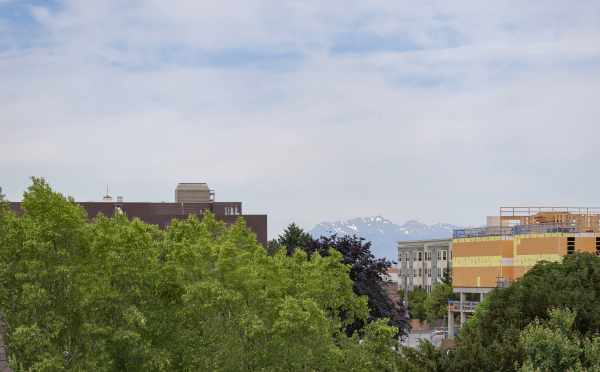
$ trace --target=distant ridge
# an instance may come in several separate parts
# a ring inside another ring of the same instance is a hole
[[[385,257],[391,260],[397,260],[396,255],[396,246],[398,241],[416,240],[425,239],[444,239],[452,237],[452,230],[460,227],[455,225],[440,223],[428,225],[415,220],[410,220],[402,225],[398,225],[387,219],[381,216],[374,216],[372,217],[361,217],[343,221],[329,222],[323,222],[316,225],[309,233],[316,238],[333,234],[342,235],[358,235],[372,242],[372,251],[376,257]]]

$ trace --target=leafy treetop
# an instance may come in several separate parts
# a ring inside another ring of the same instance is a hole
[[[23,214],[17,216],[4,207],[0,209],[0,307],[8,326],[9,360],[14,370],[173,371],[339,371],[406,370],[403,360],[394,352],[392,335],[398,331],[383,320],[369,322],[368,297],[356,295],[349,273],[354,269],[346,265],[343,254],[335,250],[314,252],[309,259],[306,251],[296,250],[290,257],[282,252],[269,256],[241,219],[229,228],[207,213],[201,221],[196,218],[173,222],[165,231],[122,215],[111,218],[100,216],[90,222],[82,208],[69,199],[53,191],[43,179],[34,179],[23,199]],[[350,336],[341,330],[357,322],[365,323],[360,342],[356,333]],[[370,275],[359,271],[353,275]]]

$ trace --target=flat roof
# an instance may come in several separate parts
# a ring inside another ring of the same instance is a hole
[[[432,243],[437,243],[452,242],[453,239],[450,236],[449,238],[441,239],[434,239],[414,240],[398,241],[397,243],[398,245],[409,244],[413,244]]]

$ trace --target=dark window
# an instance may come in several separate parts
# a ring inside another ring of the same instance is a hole
[[[575,250],[575,237],[568,237],[567,240],[567,254],[570,255],[574,254]]]
[[[596,255],[599,256],[600,256],[600,237],[596,237]]]

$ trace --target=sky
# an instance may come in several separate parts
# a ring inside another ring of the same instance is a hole
[[[548,205],[599,206],[600,174],[595,168],[600,155],[600,1],[514,1],[264,0],[216,1],[178,0],[0,0],[0,185],[9,200],[19,200],[33,176],[45,177],[55,189],[83,201],[100,200],[106,188],[129,201],[172,201],[177,182],[208,182],[220,201],[243,201],[245,213],[269,215],[269,236],[275,236],[292,220],[308,229],[320,222],[379,214],[398,223],[414,218],[426,223],[481,224],[502,205]]]

